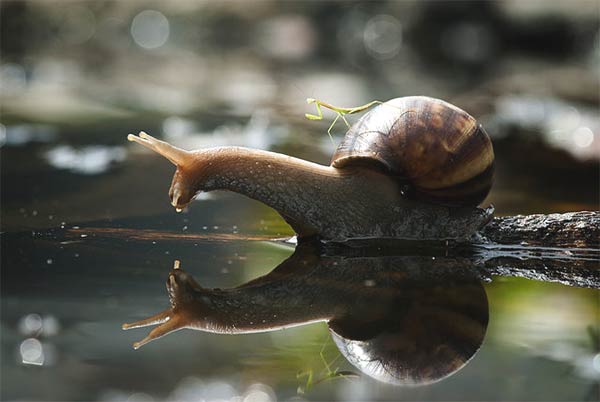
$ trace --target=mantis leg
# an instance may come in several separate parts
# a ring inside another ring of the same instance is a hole
[[[313,383],[313,369],[309,369],[306,371],[301,372],[296,375],[296,378],[299,379],[303,377],[307,377],[306,383],[304,387],[300,386],[298,388],[299,393],[304,393],[310,391],[312,387]]]
[[[352,108],[345,109],[339,108],[346,111],[344,114],[353,114],[362,112],[367,110],[378,104],[383,104],[383,102],[376,100],[361,106],[359,106]]]
[[[340,114],[340,116],[345,123],[348,128],[350,128],[350,125],[344,115],[345,114]]]
[[[326,345],[328,344],[326,343],[324,343],[321,349],[319,354],[323,364],[325,365],[327,372],[327,374],[328,376],[332,374],[330,364],[328,364],[324,355]]]
[[[309,114],[305,114],[305,116],[307,119],[314,120],[322,120],[323,118],[322,109],[321,111],[320,103],[316,102],[315,104],[317,111],[318,115]]]
[[[327,132],[332,143],[335,147],[335,143],[332,136],[331,131],[340,117],[340,115],[343,119],[343,115],[340,113],[338,113],[338,114],[335,119],[334,119]]]

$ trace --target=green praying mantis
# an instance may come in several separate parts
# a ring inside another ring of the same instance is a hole
[[[334,106],[330,104],[313,98],[306,98],[307,104],[314,104],[318,114],[305,114],[305,117],[310,120],[322,120],[323,118],[322,107],[329,109],[337,113],[337,115],[328,129],[327,132],[331,141],[335,146],[331,132],[331,131],[340,118],[341,118],[349,128],[350,126],[344,115],[360,113],[367,110],[376,105],[384,103],[383,102],[376,100],[360,106],[347,108]]]
[[[359,378],[360,375],[352,371],[342,371],[337,368],[332,369],[332,365],[337,361],[342,354],[339,354],[329,363],[325,357],[325,348],[327,344],[326,342],[322,347],[319,354],[321,361],[325,368],[325,374],[320,378],[315,378],[315,372],[311,369],[298,373],[296,378],[300,379],[306,377],[306,384],[298,386],[297,393],[301,395],[311,391],[315,385],[336,379],[347,379],[347,380]]]

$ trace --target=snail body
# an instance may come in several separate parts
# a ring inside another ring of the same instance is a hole
[[[408,97],[394,99],[375,107],[351,127],[334,155],[330,167],[271,152],[238,147],[224,147],[185,151],[143,133],[128,138],[145,146],[164,156],[177,166],[169,193],[172,205],[178,209],[184,208],[199,191],[230,190],[260,201],[274,208],[292,226],[300,239],[317,236],[324,241],[343,241],[354,238],[394,238],[412,240],[466,240],[491,218],[493,210],[476,208],[489,192],[492,183],[494,158],[490,139],[474,119],[465,112],[443,101],[425,97]]]

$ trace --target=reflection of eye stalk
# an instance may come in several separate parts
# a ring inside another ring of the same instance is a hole
[[[486,294],[468,259],[398,256],[352,257],[319,256],[311,244],[297,246],[293,255],[270,273],[236,288],[224,290],[201,288],[190,276],[180,269],[172,270],[167,283],[171,308],[147,319],[122,326],[127,329],[158,324],[143,341],[133,344],[137,348],[152,340],[182,328],[191,328],[209,332],[234,334],[270,331],[320,321],[328,322],[333,337],[342,354],[362,372],[378,380],[395,384],[412,385],[431,383],[450,375],[465,365],[482,344],[488,321],[488,308]]]

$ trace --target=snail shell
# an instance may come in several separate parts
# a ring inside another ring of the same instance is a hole
[[[492,186],[494,171],[494,152],[489,136],[473,117],[459,108],[441,100],[427,97],[417,96],[392,99],[374,108],[351,127],[332,157],[331,165],[337,169],[357,165],[378,167],[397,177],[400,185],[409,187],[409,195],[421,200],[449,206],[476,206],[484,200]]]

